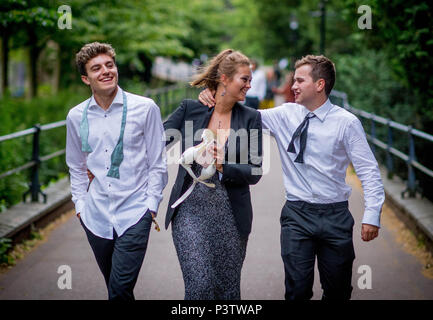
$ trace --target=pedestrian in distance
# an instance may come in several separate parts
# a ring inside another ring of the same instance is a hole
[[[162,197],[162,192],[167,183],[167,172],[165,154],[164,132],[159,108],[151,99],[126,92],[118,86],[118,72],[115,60],[115,50],[108,44],[95,42],[84,45],[76,55],[76,62],[83,82],[90,87],[92,94],[90,98],[74,107],[68,113],[67,122],[66,160],[70,174],[72,199],[77,216],[85,232],[105,281],[109,300],[134,300],[133,290],[146,252],[151,226],[157,213]]]
[[[257,110],[265,97],[266,93],[266,77],[263,71],[258,68],[259,64],[258,64],[257,60],[251,59],[252,79],[251,83],[251,87],[246,94],[245,105]]]
[[[289,71],[285,76],[285,81],[282,85],[281,87],[276,87],[272,88],[272,92],[276,94],[279,94],[284,96],[284,101],[287,102],[295,102],[294,94],[292,89],[294,82],[294,73],[293,71]]]
[[[265,97],[261,103],[260,105],[260,109],[264,109],[273,108],[275,105],[273,88],[277,86],[277,81],[274,70],[272,69],[268,69],[266,73],[266,93]]]

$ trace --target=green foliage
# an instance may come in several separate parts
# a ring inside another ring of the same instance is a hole
[[[89,94],[84,86],[82,89],[73,89],[60,92],[58,96],[42,97],[31,100],[12,98],[8,97],[0,100],[0,136],[11,133],[27,129],[38,123],[43,124],[64,120],[69,109],[80,102],[88,98]],[[6,141],[0,143],[0,174],[24,164],[31,160],[32,152],[32,135]],[[28,183],[30,180],[30,170],[27,169],[0,180],[0,199],[2,208],[8,207],[22,200],[22,194],[29,189]],[[65,126],[51,130],[42,132],[40,138],[40,155],[43,156],[65,148]],[[64,155],[42,163],[40,169],[40,182],[44,186],[54,179],[58,179],[61,174],[67,172]]]
[[[49,5],[49,1],[3,0],[0,6],[0,19],[2,28],[15,27],[20,27],[28,25],[47,27],[53,27],[57,20],[57,14],[53,7]]]
[[[369,5],[372,9],[372,30],[358,30],[357,32],[364,45],[378,51],[384,52],[392,72],[404,87],[406,94],[411,96],[411,108],[417,117],[417,128],[425,131],[432,132],[433,116],[433,79],[431,75],[433,71],[433,57],[431,53],[433,49],[433,4],[429,2],[416,0],[395,0],[390,2],[383,0],[358,1],[353,0],[345,0],[344,4],[348,7],[356,7],[362,4]],[[356,21],[353,11],[348,13],[347,18]]]
[[[12,243],[11,239],[5,238],[0,238],[0,264],[10,264],[13,262],[11,258],[8,254],[8,252],[12,246],[11,242]]]
[[[227,46],[224,40],[230,36],[229,28],[230,18],[229,14],[230,10],[225,4],[227,1],[220,0],[208,1],[194,0],[187,3],[184,1],[177,2],[180,4],[180,8],[176,8],[177,14],[177,18],[183,19],[186,26],[184,26],[185,36],[181,41],[184,46],[190,49],[195,57],[205,54],[212,56]]]
[[[402,83],[397,80],[393,74],[385,53],[372,50],[364,50],[358,55],[337,55],[333,58],[336,65],[337,74],[336,89],[347,93],[350,101],[353,107],[371,112],[393,120],[402,123],[415,125],[416,118],[414,109],[410,107],[413,102],[405,93],[405,89]]]
[[[183,46],[180,40],[186,36],[185,23],[182,15],[183,9],[176,13],[175,10],[182,9],[180,1],[155,0],[139,1],[132,0],[126,1],[87,2],[89,1],[72,1],[70,5],[73,9],[74,25],[72,30],[77,42],[81,44],[96,40],[109,42],[119,49],[119,61],[131,61],[140,52],[148,56],[163,55],[171,56],[176,55],[192,56],[192,51]],[[177,15],[178,19],[172,19]]]
[[[228,29],[233,31],[231,37],[228,38],[229,46],[235,49],[240,50],[247,55],[251,57],[263,57],[264,53],[263,40],[265,37],[266,30],[262,27],[260,25],[259,11],[255,1],[233,0],[232,2],[233,9],[226,13]]]
[[[33,227],[30,233],[30,240],[42,240],[43,238],[40,232],[39,232],[35,229]]]
[[[76,53],[86,43],[98,41],[111,43],[117,51],[117,61],[122,72],[130,78],[138,75],[141,81],[149,81],[153,58],[157,56],[168,56],[190,61],[204,52],[212,56],[218,50],[229,31],[224,28],[226,1],[222,0],[209,1],[203,0],[186,1],[182,0],[114,0],[101,1],[77,0],[68,1],[72,14],[72,29],[61,29],[57,27],[57,21],[62,13],[57,13],[57,8],[65,3],[58,0],[19,1],[7,0],[0,3],[0,32],[10,41],[5,41],[13,48],[29,47],[30,57],[30,82],[31,92],[36,92],[38,87],[33,83],[37,80],[35,69],[35,62],[48,42],[53,41],[60,47],[57,53],[61,70],[59,82],[63,88],[77,82],[78,78],[73,62]],[[6,46],[3,51],[8,50]]]

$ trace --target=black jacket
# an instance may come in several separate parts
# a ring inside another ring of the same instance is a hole
[[[262,163],[262,137],[261,114],[256,110],[236,103],[232,110],[231,119],[231,128],[235,131],[230,134],[226,148],[226,158],[223,167],[223,173],[222,182],[227,190],[237,227],[242,237],[247,238],[251,231],[252,219],[252,209],[249,185],[255,184],[260,180],[262,173],[261,167]],[[192,141],[194,146],[201,142],[201,132],[196,132],[207,127],[215,108],[209,108],[196,100],[185,99],[164,124],[164,128],[168,139],[167,144],[173,144],[182,139],[182,152],[185,152],[185,142],[189,140],[189,148]],[[183,167],[179,166],[177,177],[170,196],[165,222],[165,226],[167,229],[178,208],[172,209],[171,205],[184,193],[193,180]],[[193,140],[194,136],[198,140]]]

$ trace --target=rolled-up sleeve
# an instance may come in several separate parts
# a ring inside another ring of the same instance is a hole
[[[362,223],[374,225],[380,227],[380,215],[385,198],[385,194],[378,164],[371,150],[366,138],[365,132],[359,119],[355,119],[349,123],[345,130],[344,142],[347,153],[354,167],[356,173],[361,182],[364,193],[364,200],[365,208]]]

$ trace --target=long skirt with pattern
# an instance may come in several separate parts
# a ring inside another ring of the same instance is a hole
[[[208,182],[216,184],[215,188],[211,188],[198,182],[191,194],[180,206],[172,222],[172,235],[183,275],[185,287],[185,300],[240,300],[240,287],[241,271],[246,252],[247,239],[241,237],[236,226],[226,189],[218,179],[218,171]],[[202,167],[194,162],[192,169],[198,177]]]

